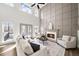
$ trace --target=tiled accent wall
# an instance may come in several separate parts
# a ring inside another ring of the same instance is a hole
[[[55,30],[59,30],[59,37],[61,37],[63,35],[69,35],[76,36],[77,34],[77,28],[78,14],[78,4],[74,3],[55,3],[57,4],[53,3],[49,3],[51,4],[48,4],[41,9],[41,14],[40,12],[41,16],[41,25],[44,29],[45,30],[49,29],[48,28],[49,22],[52,22],[53,26]]]

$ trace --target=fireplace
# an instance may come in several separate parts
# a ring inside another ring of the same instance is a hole
[[[53,38],[54,40],[55,36],[56,35],[48,33],[47,36],[47,37],[52,38]]]
[[[51,31],[50,33],[50,31],[46,33],[46,35],[49,41],[50,40],[56,42],[57,36],[57,32],[55,31]]]

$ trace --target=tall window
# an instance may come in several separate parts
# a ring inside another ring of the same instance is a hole
[[[11,23],[3,23],[2,26],[2,33],[3,35],[2,36],[3,40],[1,41],[5,41],[9,39],[13,39],[13,34],[14,36],[13,29],[13,24]]]
[[[20,24],[20,33],[24,36],[28,37],[32,37],[32,32],[33,28],[32,30],[32,25],[28,24]]]

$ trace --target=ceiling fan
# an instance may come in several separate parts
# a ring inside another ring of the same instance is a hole
[[[46,3],[35,3],[30,6],[32,7],[37,6],[38,9],[40,9],[40,6],[38,5],[44,5]]]

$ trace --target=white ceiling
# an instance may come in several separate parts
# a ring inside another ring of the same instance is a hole
[[[37,5],[36,5],[32,7],[30,6],[35,3],[23,3],[28,6],[32,9],[33,13],[34,14],[38,16],[38,10]],[[21,9],[21,5],[22,7],[21,3],[8,3],[5,5],[8,5],[12,7],[13,7],[18,10]],[[39,4],[40,9],[41,8],[47,4],[47,3],[43,4]]]
[[[13,7],[15,6],[16,8],[18,4],[18,7],[22,6],[20,4],[20,3],[15,4],[17,3],[5,3],[5,4],[10,6]],[[38,9],[36,5],[32,7],[30,6],[35,3],[23,3],[25,4],[31,8],[36,9]],[[40,9],[41,8],[47,4],[47,3],[43,4],[39,4]],[[36,4],[37,4],[37,3],[36,2]]]

